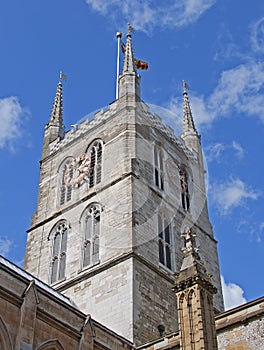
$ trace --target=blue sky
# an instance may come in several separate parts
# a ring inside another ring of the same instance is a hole
[[[36,205],[43,132],[49,118],[60,70],[66,74],[68,79],[64,84],[64,119],[67,129],[88,114],[107,105],[115,99],[116,44],[115,31],[126,33],[127,21],[137,29],[133,36],[135,56],[149,63],[149,70],[141,73],[142,98],[147,103],[157,106],[164,111],[164,121],[173,125],[179,135],[179,123],[182,113],[182,78],[190,85],[189,97],[197,127],[201,135],[208,170],[207,175],[210,216],[218,244],[226,306],[228,307],[263,296],[264,290],[263,258],[264,254],[264,192],[263,162],[264,100],[264,3],[256,0],[228,0],[170,0],[158,1],[122,0],[48,0],[44,1],[28,0],[13,0],[0,2],[0,158],[0,208],[1,212],[0,253],[20,265],[23,261],[27,229]]]

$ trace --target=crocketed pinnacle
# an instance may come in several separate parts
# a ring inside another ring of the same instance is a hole
[[[196,246],[196,235],[191,228],[188,227],[184,233],[181,235],[183,236],[185,241],[184,248],[182,248],[183,256],[183,260],[181,270],[188,268],[193,265],[199,261],[200,263],[200,257],[198,253],[198,249]]]
[[[49,125],[57,126],[62,127],[63,123],[63,108],[62,89],[62,82],[60,78],[58,85],[57,86],[56,94],[54,100],[50,117]]]
[[[134,60],[134,54],[133,52],[131,35],[129,32],[127,35],[126,47],[124,61],[122,73],[124,74],[126,72],[136,72],[136,68]]]
[[[183,135],[189,133],[190,133],[198,135],[197,130],[196,130],[192,114],[188,97],[188,94],[186,89],[185,87],[183,94],[183,100],[184,98],[183,105]]]

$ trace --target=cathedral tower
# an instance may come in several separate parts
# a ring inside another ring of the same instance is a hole
[[[25,269],[71,298],[82,311],[138,345],[159,337],[158,325],[163,324],[166,333],[175,331],[177,327],[175,295],[171,289],[175,281],[174,273],[180,270],[183,256],[180,234],[185,227],[194,227],[200,247],[200,253],[208,271],[213,275],[214,283],[219,291],[214,300],[216,310],[223,310],[216,243],[208,216],[200,138],[194,126],[186,90],[184,94],[184,131],[182,137],[176,137],[170,127],[163,125],[161,119],[151,112],[140,96],[140,78],[135,67],[131,36],[128,32],[122,72],[119,77],[119,98],[105,110],[99,110],[91,121],[86,120],[65,133],[62,118],[62,83],[60,79],[49,123],[45,128],[44,143],[41,164],[38,203],[28,234],[25,264]]]

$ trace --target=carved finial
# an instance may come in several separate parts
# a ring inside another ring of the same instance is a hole
[[[192,230],[189,226],[181,236],[184,237],[184,248],[182,248],[183,253],[186,254],[190,252],[197,254],[199,250],[196,246],[196,233]]]

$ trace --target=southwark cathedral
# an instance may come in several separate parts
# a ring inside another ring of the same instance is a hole
[[[45,127],[41,163],[37,205],[28,231],[24,270],[4,258],[0,257],[0,350],[107,350],[136,349],[229,350],[264,349],[264,297],[224,312],[217,246],[208,214],[201,137],[195,126],[195,118],[192,114],[186,82],[183,91],[182,134],[176,136],[171,128],[164,124],[158,115],[151,112],[149,107],[141,98],[140,89],[141,81],[137,69],[148,68],[134,59],[131,35],[129,31],[124,46],[124,61],[118,80],[118,97],[108,107],[95,113],[92,120],[85,120],[66,131],[63,123],[62,74],[58,84],[50,116]]]

